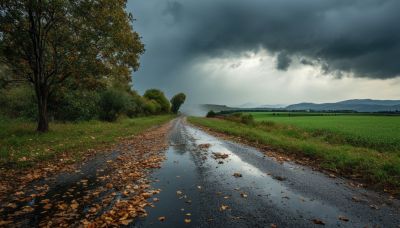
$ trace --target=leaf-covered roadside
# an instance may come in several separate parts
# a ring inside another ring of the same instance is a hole
[[[145,206],[151,206],[147,199],[158,193],[160,189],[151,189],[149,182],[146,178],[149,170],[159,167],[164,158],[164,152],[167,146],[166,136],[170,124],[161,127],[149,130],[132,138],[128,138],[121,141],[118,146],[110,147],[104,155],[97,155],[105,161],[94,167],[95,176],[85,175],[84,170],[91,170],[86,167],[90,162],[92,158],[88,158],[80,166],[68,165],[59,170],[65,172],[60,174],[65,183],[55,185],[53,181],[57,179],[57,175],[43,180],[31,181],[47,175],[46,169],[58,169],[54,167],[38,169],[42,171],[33,171],[23,178],[22,186],[13,190],[5,188],[6,181],[2,180],[0,214],[0,225],[13,225],[17,226],[36,225],[43,227],[66,226],[83,226],[94,227],[106,225],[111,226],[127,225],[139,216],[146,216]],[[76,173],[82,173],[81,178],[77,180],[73,178]]]
[[[153,126],[162,124],[175,117],[172,115],[157,115],[153,116],[132,118],[122,118],[117,121],[112,123],[92,120],[93,121],[71,122],[64,123],[58,122],[52,123],[52,129],[45,134],[39,134],[34,131],[34,123],[26,120],[4,118],[0,117],[0,174],[12,170],[12,178],[23,176],[25,172],[19,173],[22,171],[16,169],[34,168],[38,169],[42,166],[48,166],[52,169],[56,168],[65,163],[73,163],[78,162],[89,153],[91,149],[103,148],[109,145],[117,142],[122,138],[135,135]],[[34,170],[31,172],[38,172]]]

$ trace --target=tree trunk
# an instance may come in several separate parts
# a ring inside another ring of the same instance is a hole
[[[48,97],[47,99],[47,94],[42,94],[39,92],[38,94],[37,92],[38,110],[38,122],[37,131],[42,132],[47,132],[49,128],[48,118],[47,113],[47,103]]]

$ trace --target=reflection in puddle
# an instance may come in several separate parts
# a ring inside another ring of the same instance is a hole
[[[288,213],[293,214],[298,214],[305,219],[315,219],[316,216],[326,222],[332,224],[338,223],[337,216],[344,214],[336,208],[305,196],[299,193],[295,192],[285,185],[284,180],[275,180],[272,176],[249,163],[242,160],[239,156],[229,149],[226,143],[197,129],[190,127],[186,127],[187,133],[195,138],[194,142],[194,146],[207,143],[211,145],[207,151],[208,157],[203,164],[209,170],[205,175],[208,181],[218,182],[221,188],[227,191],[234,189],[240,191],[244,191],[250,196],[255,194],[258,201],[263,201],[264,205],[272,205],[283,210]],[[225,159],[223,164],[218,164],[218,161],[212,158],[211,155],[214,152],[228,154],[229,158]],[[232,175],[235,173],[241,173],[244,177],[237,178]],[[263,159],[261,156],[259,159]]]

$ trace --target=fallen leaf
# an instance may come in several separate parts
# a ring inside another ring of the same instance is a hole
[[[373,209],[378,210],[380,208],[376,205],[372,204],[369,206]]]
[[[191,219],[185,219],[184,222],[186,223],[190,223],[191,221]]]
[[[242,174],[236,172],[236,173],[233,174],[234,177],[242,177]]]
[[[78,202],[75,200],[74,199],[71,203],[71,205],[70,205],[73,210],[77,209],[79,206]]]
[[[241,194],[240,192],[241,197],[246,198],[249,196],[247,194],[242,192]]]
[[[8,221],[0,220],[0,226],[8,225],[9,224],[13,222],[14,221]]]
[[[275,224],[271,224],[270,227],[273,228],[277,228],[277,225]]]
[[[220,208],[221,211],[225,211],[225,210],[229,209],[229,206],[225,205],[222,204]]]
[[[325,225],[325,224],[322,220],[316,219],[314,219],[312,220],[314,224],[321,225]]]
[[[113,188],[113,184],[111,183],[107,183],[106,186],[106,188],[110,189]]]
[[[7,204],[7,207],[15,209],[17,206],[15,203],[11,203]]]
[[[182,191],[178,191],[180,190],[176,191],[177,196],[178,195],[182,195],[183,194]]]
[[[349,220],[347,217],[343,216],[339,216],[338,219],[343,221],[348,222]]]
[[[186,213],[186,216],[191,216],[191,213]]]
[[[158,220],[162,222],[165,221],[165,216],[160,216],[162,217],[158,217]]]
[[[43,207],[43,209],[48,210],[52,207],[52,205],[50,202],[49,204],[45,204]]]
[[[120,224],[127,226],[128,225],[134,220],[130,219],[126,219],[121,221],[120,220]]]

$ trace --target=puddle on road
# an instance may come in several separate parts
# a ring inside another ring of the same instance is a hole
[[[178,227],[186,225],[195,226],[198,222],[197,215],[199,207],[199,201],[198,176],[195,164],[193,161],[191,153],[187,149],[185,145],[175,145],[170,146],[166,154],[167,159],[164,162],[161,169],[155,171],[152,175],[152,188],[157,189],[161,189],[161,192],[154,196],[160,201],[154,202],[155,208],[146,208],[148,215],[147,217],[140,219],[132,227]],[[159,221],[159,217],[165,217],[165,221]],[[185,223],[185,219],[190,219],[190,223]],[[178,195],[177,190],[182,193]]]
[[[317,218],[330,225],[350,226],[353,221],[345,224],[338,220],[338,216],[345,214],[336,208],[314,199],[309,198],[300,193],[294,191],[284,184],[285,180],[281,181],[275,179],[264,170],[264,172],[257,167],[243,160],[229,148],[231,147],[224,142],[197,129],[191,127],[187,127],[188,134],[192,136],[194,140],[193,146],[197,147],[202,144],[209,144],[211,145],[206,152],[199,152],[193,154],[201,159],[204,172],[203,176],[207,177],[206,181],[218,185],[222,192],[232,192],[232,190],[238,192],[232,198],[231,203],[236,204],[242,204],[251,203],[253,199],[260,206],[268,206],[280,209],[288,214],[292,214],[292,217],[305,221],[309,221]],[[229,158],[217,160],[211,157],[212,152],[217,153],[229,154]],[[244,177],[234,177],[233,173],[240,173]],[[247,195],[247,199],[244,200],[240,193]],[[220,160],[224,164],[217,164]],[[257,159],[270,159],[261,157]],[[203,159],[206,154],[207,159]]]

